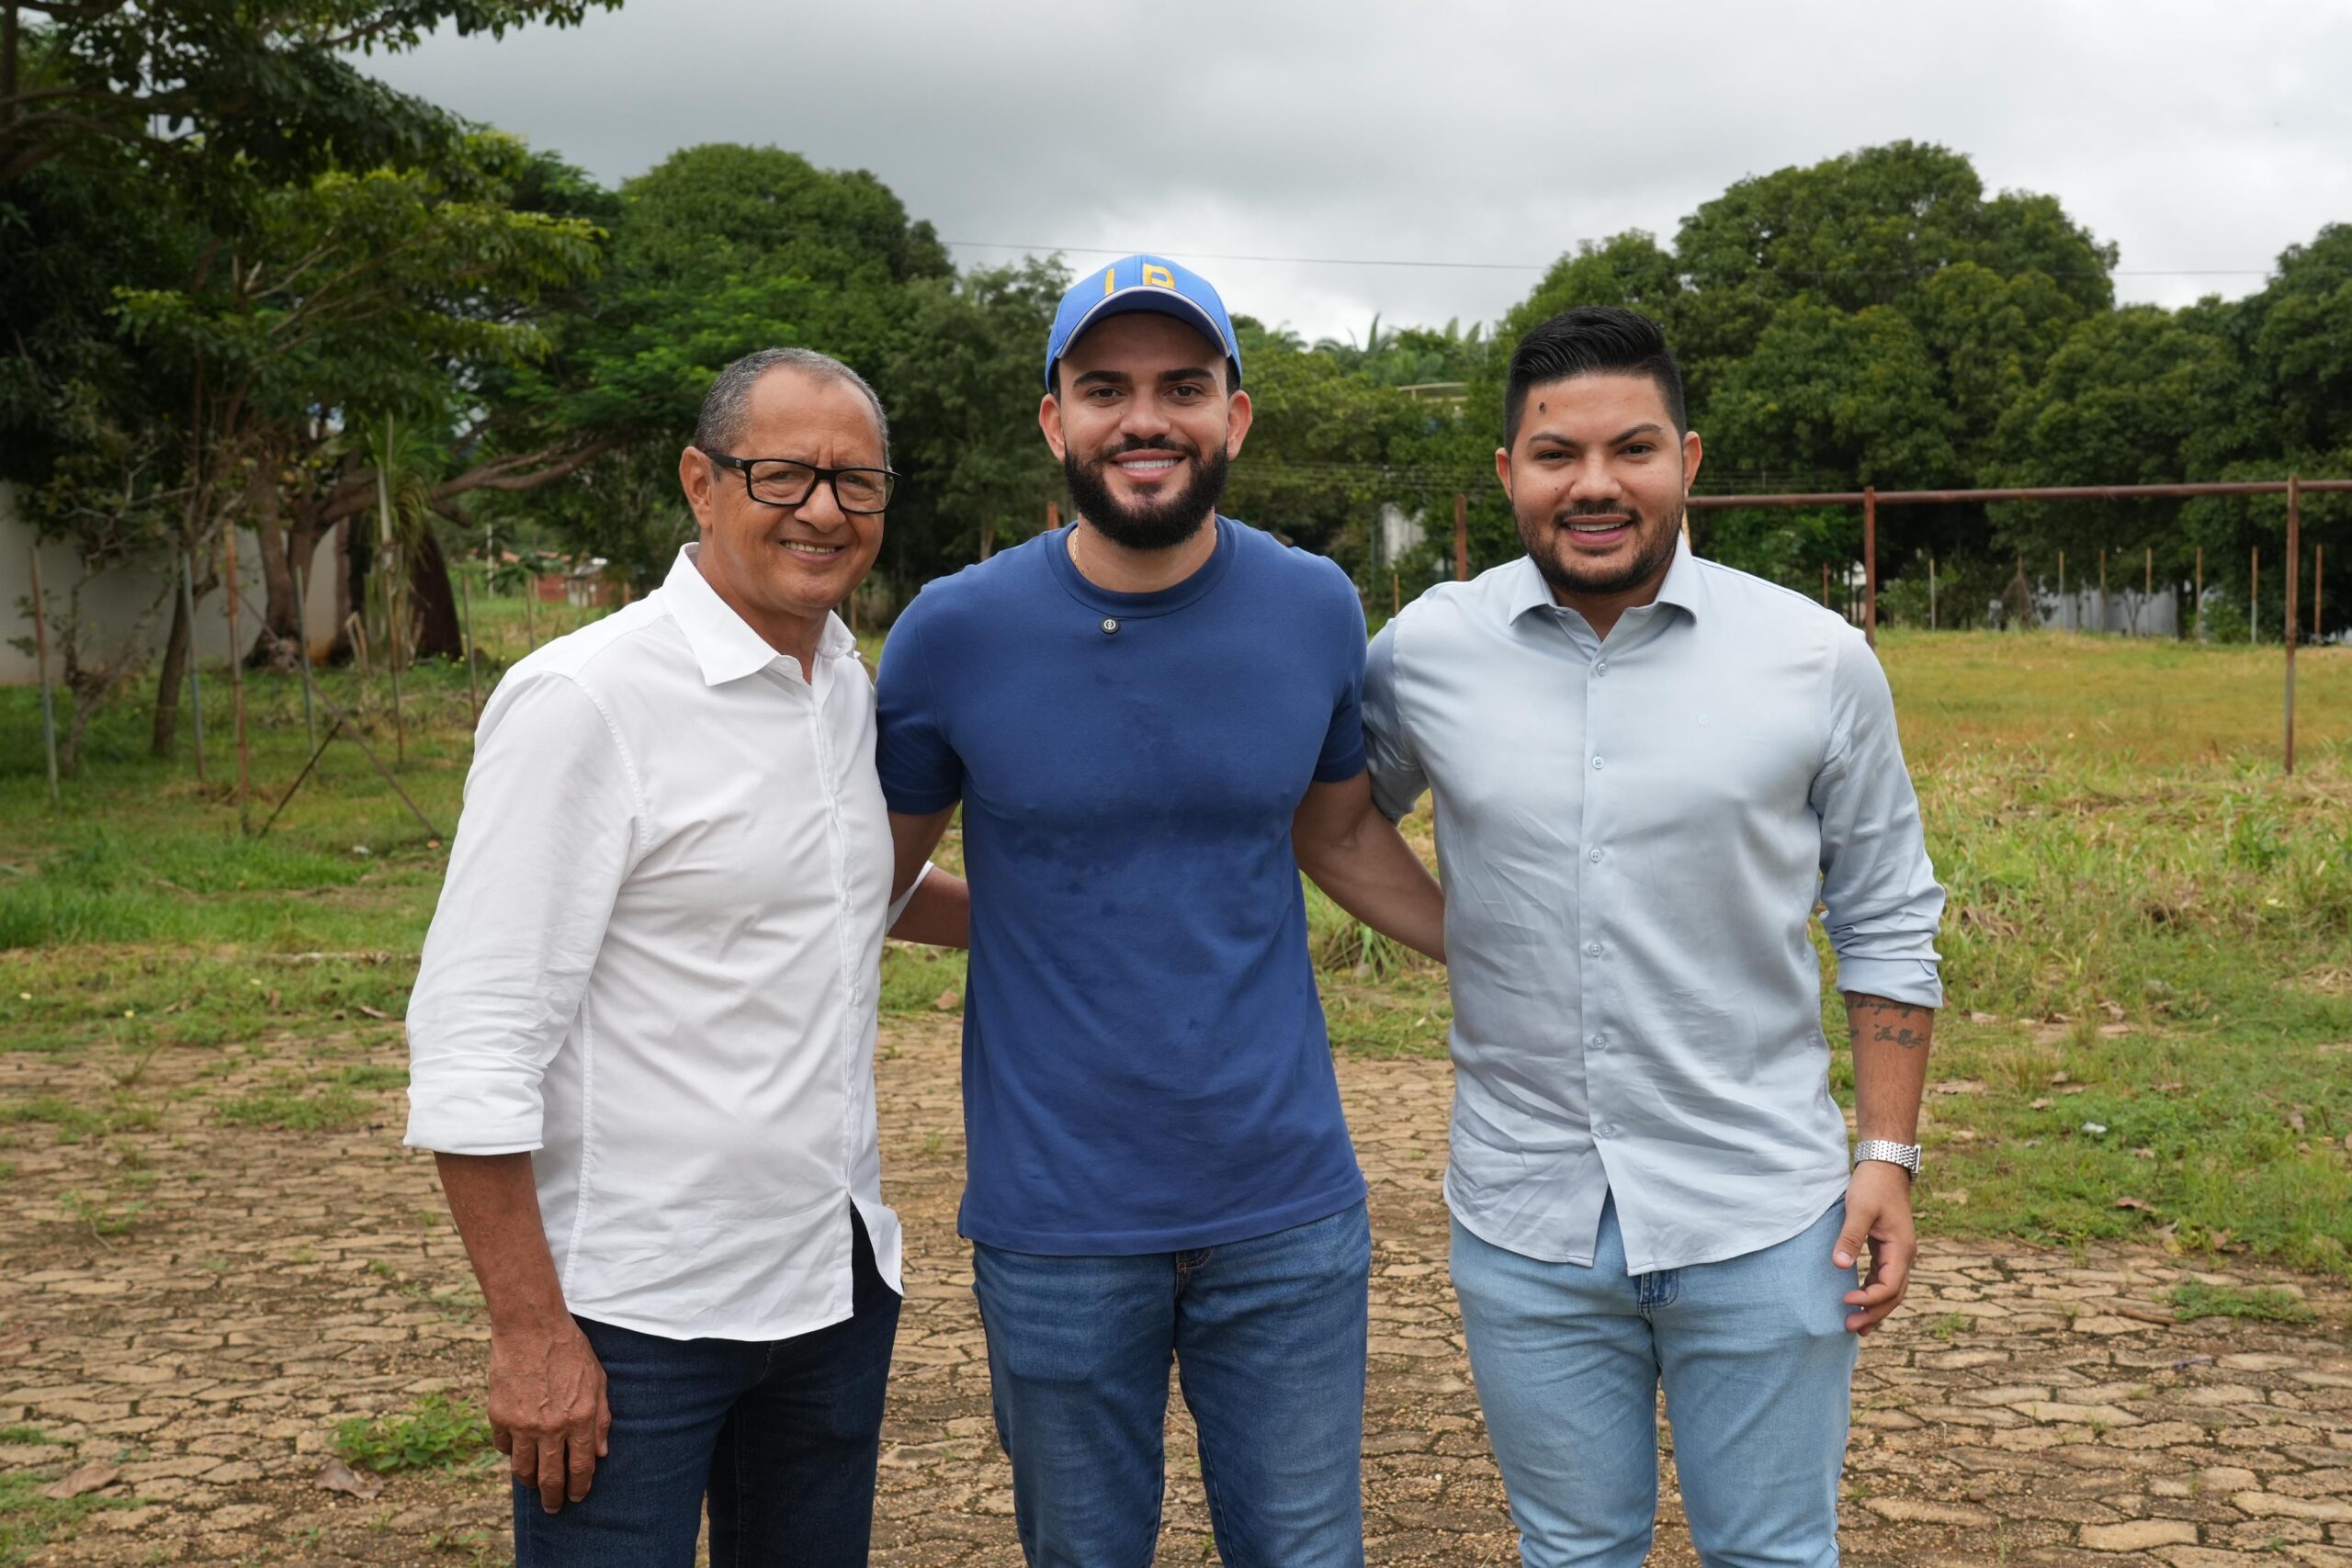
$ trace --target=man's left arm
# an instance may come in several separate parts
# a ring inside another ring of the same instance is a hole
[[[1299,866],[1341,908],[1377,931],[1442,963],[1444,956],[1444,903],[1440,886],[1398,831],[1374,804],[1369,772],[1344,781],[1311,784],[1293,819],[1293,845]]]
[[[1851,991],[1845,993],[1854,1077],[1858,1138],[1916,1145],[1934,1018],[1932,1008]],[[1864,1160],[1855,1166],[1849,1189],[1844,1224],[1837,1242],[1833,1260],[1840,1268],[1852,1269],[1866,1242],[1871,1267],[1860,1287],[1843,1297],[1852,1311],[1845,1326],[1864,1336],[1873,1331],[1902,1303],[1917,1245],[1910,1200],[1911,1174],[1888,1161]]]
[[[1833,677],[1829,746],[1811,796],[1821,823],[1821,904],[1849,1012],[1859,1137],[1915,1145],[1935,1011],[1943,999],[1934,944],[1944,900],[1926,852],[1917,802],[1902,754],[1891,692],[1875,657],[1859,635],[1840,635]],[[1859,1289],[1847,1294],[1848,1329],[1868,1335],[1901,1304],[1917,1249],[1907,1170],[1875,1159],[1857,1164],[1849,1182],[1845,1220],[1833,1251],[1838,1267],[1853,1268],[1867,1246],[1870,1265]]]

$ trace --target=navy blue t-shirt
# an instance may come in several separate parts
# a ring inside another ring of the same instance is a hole
[[[1290,823],[1311,783],[1352,779],[1366,765],[1359,713],[1366,633],[1354,588],[1337,566],[1220,516],[1215,554],[1193,577],[1161,592],[1125,595],[1096,589],[1071,564],[1064,528],[926,586],[891,630],[879,675],[878,773],[891,811],[922,816],[961,802],[972,933],[962,1063],[968,1157],[962,1234],[1001,1249],[1063,1256],[1186,1250],[1245,1239],[1331,1216],[1366,1192],[1344,1124],[1308,943]]]

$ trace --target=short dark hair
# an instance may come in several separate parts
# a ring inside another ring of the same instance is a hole
[[[1595,373],[1627,373],[1650,376],[1657,381],[1678,436],[1689,433],[1681,371],[1657,322],[1639,312],[1613,306],[1577,306],[1559,313],[1525,333],[1512,351],[1507,378],[1504,446],[1514,446],[1528,392],[1535,387]]]

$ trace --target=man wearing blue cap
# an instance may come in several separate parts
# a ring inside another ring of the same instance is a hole
[[[1061,303],[1047,350],[1040,427],[1065,468],[1077,521],[926,588],[894,627],[880,672],[878,761],[904,882],[911,882],[960,803],[973,929],[963,1049],[968,1173],[959,1227],[972,1241],[1000,1437],[1012,1463],[1020,1540],[1038,1568],[1131,1568],[1151,1561],[1160,1513],[1168,1374],[1173,1360],[1199,1432],[1202,1473],[1223,1561],[1268,1568],[1340,1568],[1363,1562],[1359,1472],[1371,1237],[1308,954],[1300,868],[1359,919],[1426,953],[1442,953],[1442,904],[1436,885],[1372,803],[1359,711],[1366,637],[1355,590],[1340,569],[1216,512],[1251,419],[1231,321],[1208,283],[1164,257],[1132,256],[1082,276]]]

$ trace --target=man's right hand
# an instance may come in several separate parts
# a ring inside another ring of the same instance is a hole
[[[492,1330],[488,1414],[495,1446],[509,1457],[514,1481],[537,1491],[547,1513],[557,1513],[565,1502],[581,1503],[590,1492],[597,1461],[606,1454],[611,1418],[602,1366],[579,1326],[567,1315],[551,1324]]]

